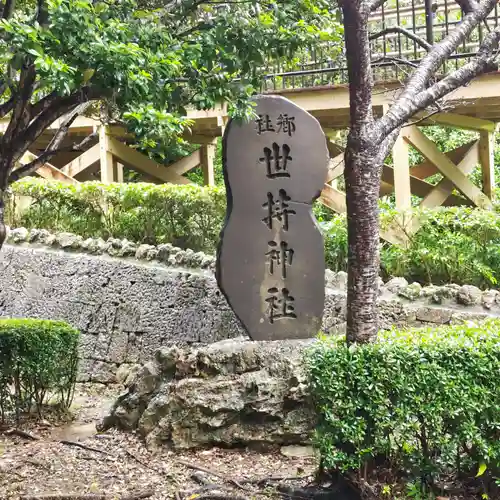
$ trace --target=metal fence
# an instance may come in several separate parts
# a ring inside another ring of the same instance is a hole
[[[429,46],[441,40],[460,23],[464,14],[458,5],[454,0],[389,0],[369,19],[369,28],[373,38],[371,42],[371,55],[375,81],[386,81],[403,80],[426,54]],[[347,70],[343,54],[338,54],[338,46],[327,43],[311,50],[306,48],[294,60],[268,67],[263,82],[263,90],[273,90],[302,88],[347,83]],[[499,8],[497,4],[488,19],[473,31],[469,38],[458,49],[442,67],[441,75],[459,67],[476,54],[485,33],[499,24]]]

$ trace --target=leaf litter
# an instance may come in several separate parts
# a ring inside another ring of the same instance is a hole
[[[121,390],[122,386],[106,386],[95,384],[78,384],[70,422],[50,416],[44,420],[26,422],[18,429],[5,429],[0,435],[0,500],[74,500],[97,499],[108,500],[149,498],[153,500],[221,499],[236,500],[291,498],[279,487],[291,484],[300,488],[312,482],[317,465],[313,457],[285,457],[277,450],[226,449],[216,448],[195,451],[173,450],[166,447],[149,451],[138,434],[112,429],[104,433],[97,433],[95,427]]]

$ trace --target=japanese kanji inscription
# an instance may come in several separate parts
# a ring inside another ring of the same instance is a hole
[[[277,96],[258,96],[256,100],[256,119],[245,123],[229,121],[223,140],[224,174],[227,196],[227,214],[218,250],[216,275],[219,287],[253,340],[272,340],[314,337],[320,329],[324,305],[324,274],[325,270],[323,240],[312,211],[312,203],[319,196],[327,176],[328,154],[326,139],[318,121],[308,113],[287,99]]]

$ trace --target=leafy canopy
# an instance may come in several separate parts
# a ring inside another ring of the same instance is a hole
[[[278,1],[274,0],[221,2],[193,0],[169,0],[160,7],[146,3],[138,4],[136,0],[112,0],[104,2],[85,0],[47,0],[40,9],[24,5],[17,8],[12,17],[0,21],[0,69],[5,86],[1,104],[20,97],[23,73],[28,67],[36,70],[35,82],[30,100],[31,104],[52,98],[51,102],[58,103],[63,114],[68,111],[57,98],[69,97],[77,104],[89,100],[105,100],[113,117],[128,121],[144,147],[156,147],[159,138],[172,137],[190,124],[185,118],[187,106],[208,110],[219,102],[226,102],[231,115],[241,117],[251,113],[248,98],[258,88],[261,73],[266,61],[292,57],[294,52],[324,40],[340,41],[341,29],[326,0],[308,0]]]

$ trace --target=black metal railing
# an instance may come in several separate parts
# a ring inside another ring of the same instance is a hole
[[[464,14],[455,0],[388,0],[370,19],[369,25],[372,36],[371,45],[371,53],[374,77],[377,82],[403,80],[426,54],[429,46],[441,40],[461,21]],[[275,64],[267,68],[262,87],[266,91],[313,87],[347,83],[347,70],[344,57],[337,44],[327,43],[311,50],[306,48],[294,60]],[[477,53],[478,48],[486,32],[498,25],[500,12],[497,4],[491,14],[467,39],[442,67],[441,74],[445,74],[461,66]]]

